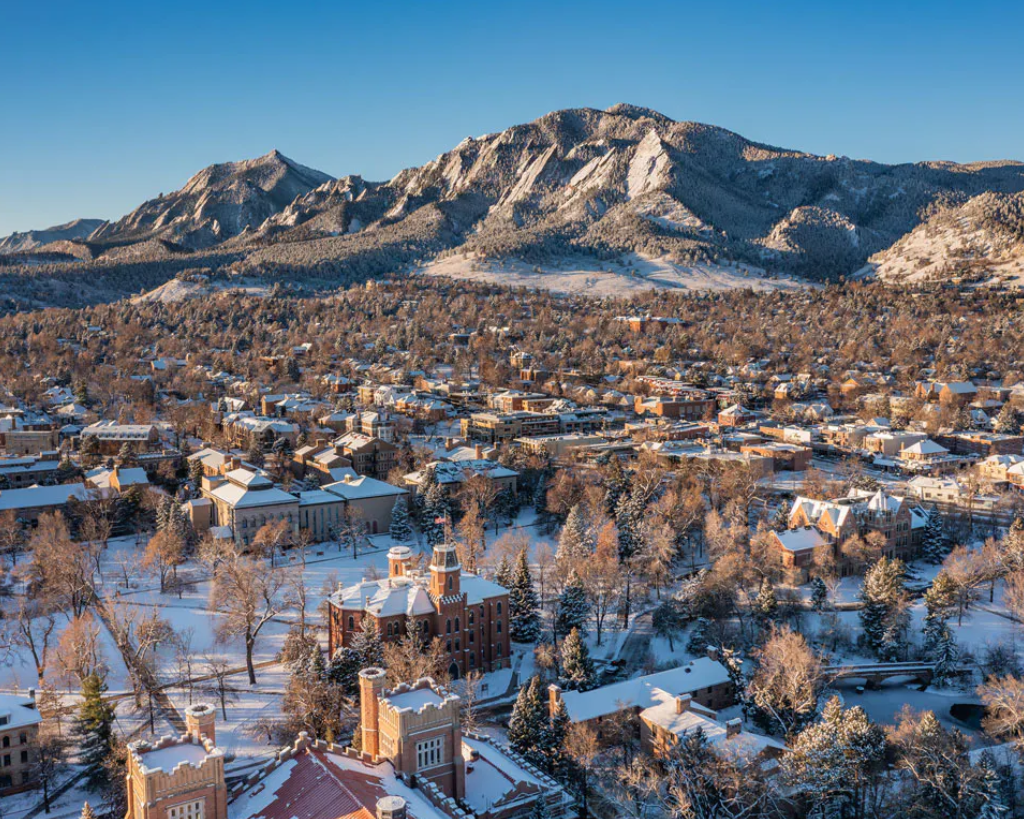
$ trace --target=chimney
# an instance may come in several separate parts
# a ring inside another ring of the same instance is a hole
[[[677,695],[675,698],[676,714],[683,714],[690,710],[692,696],[688,694],[683,695]]]
[[[451,451],[454,447],[454,439],[451,437],[446,437],[444,443],[445,447],[445,451]]]
[[[352,483],[352,476],[349,474],[345,474],[343,478],[343,483],[348,484]]]
[[[378,731],[379,709],[379,699],[386,680],[386,673],[384,669],[377,667],[369,667],[359,672],[361,724],[362,734],[362,750],[375,760],[379,755],[379,736]]]
[[[241,462],[240,458],[236,456],[231,456],[231,470],[238,470],[241,466]]]
[[[407,806],[404,798],[397,796],[386,796],[377,801],[376,807],[376,815],[377,819],[406,819],[407,815]]]
[[[548,701],[549,713],[549,717],[553,718],[555,714],[558,704],[561,700],[562,689],[557,684],[552,684],[548,686],[549,696]]]
[[[483,459],[483,444],[477,443],[474,450],[475,452],[475,459],[479,460]]]
[[[707,656],[710,660],[715,661],[719,661],[719,651],[717,647],[712,646],[708,646],[706,650]]]
[[[203,737],[212,743],[216,742],[215,730],[216,712],[215,708],[211,705],[203,703],[198,703],[185,709],[186,732],[197,742],[202,742]]]
[[[726,738],[731,738],[739,735],[742,731],[742,719],[738,717],[729,720],[725,723],[726,731]]]

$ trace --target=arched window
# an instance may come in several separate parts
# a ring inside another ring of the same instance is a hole
[[[461,640],[458,638],[456,638],[455,643],[455,648],[456,652],[461,651]]]
[[[502,633],[502,624],[500,620],[499,619],[496,623],[496,631],[499,635],[500,634]]]
[[[496,655],[499,659],[502,655],[502,644],[499,642],[497,645],[497,650]]]
[[[460,630],[460,618],[456,616],[455,621],[455,630],[457,634]]]
[[[390,622],[387,626],[387,636],[389,637],[393,636],[393,628],[391,623]]]
[[[354,617],[350,615],[348,619],[348,630],[352,631],[353,629],[354,631]]]
[[[446,622],[446,634],[451,634],[452,630],[452,624],[450,619],[449,618]]]
[[[447,587],[448,585],[448,590],[452,590],[453,588],[453,579],[450,575],[448,578],[448,582]]]
[[[501,602],[499,600],[496,605],[496,614],[501,617],[502,609]]]
[[[474,625],[474,615],[472,611],[471,610],[468,614],[468,625],[471,629]]]

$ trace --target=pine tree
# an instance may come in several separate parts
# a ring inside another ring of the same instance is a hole
[[[540,677],[535,675],[530,681],[521,687],[510,717],[508,727],[508,741],[511,748],[529,759],[538,761],[543,765],[543,760],[539,758],[538,750],[542,745],[542,734],[548,721],[546,702],[541,690]]]
[[[529,819],[550,819],[550,812],[548,809],[546,799],[546,792],[543,791],[538,794],[530,813]]]
[[[556,555],[558,560],[566,565],[578,565],[578,561],[587,560],[592,556],[596,543],[593,531],[582,504],[575,504],[570,510],[560,535]]]
[[[652,615],[652,626],[656,635],[668,640],[670,652],[674,652],[674,638],[683,627],[684,621],[680,605],[677,601],[670,599],[665,601],[655,609]]]
[[[860,617],[865,643],[881,660],[882,652],[889,656],[902,653],[907,622],[905,581],[906,571],[902,560],[882,557],[866,573],[861,595],[862,606]]]
[[[561,656],[562,675],[559,680],[564,688],[570,690],[588,690],[593,687],[595,680],[595,673],[594,666],[587,647],[578,629],[574,627],[562,643],[560,652]]]
[[[778,610],[778,602],[774,586],[768,577],[763,577],[758,594],[754,602],[754,608],[755,616],[764,624],[766,624],[775,618]]]
[[[87,769],[86,777],[89,788],[94,790],[107,785],[106,762],[112,747],[114,715],[113,708],[102,699],[107,687],[102,678],[94,673],[84,679],[82,683],[82,700],[75,723],[74,731],[80,746],[80,763]]]
[[[370,667],[382,667],[384,663],[384,650],[383,641],[375,619],[365,618],[361,630],[353,638],[351,647],[359,657],[360,669]]]
[[[137,466],[137,459],[134,446],[130,441],[126,441],[121,446],[115,460],[116,465],[124,468],[128,468]]]
[[[791,752],[784,760],[787,776],[814,804],[810,816],[850,816],[857,794],[885,764],[886,748],[885,735],[881,728],[871,722],[861,708],[855,707],[844,711],[838,697],[832,697],[823,709],[821,720],[804,728],[791,744]]]
[[[392,518],[390,528],[390,533],[392,540],[396,543],[406,543],[410,541],[412,536],[412,531],[407,501],[405,495],[400,495],[396,500],[392,512]]]
[[[504,588],[511,589],[513,582],[513,567],[506,554],[502,556],[495,570],[495,582]]]
[[[80,819],[96,819],[96,815],[89,802],[85,800],[82,810],[80,814]]]
[[[527,548],[523,548],[519,552],[509,588],[509,626],[511,640],[518,642],[534,642],[540,637],[539,603],[528,561]]]
[[[558,602],[555,620],[555,634],[567,635],[573,628],[578,629],[582,637],[587,635],[586,622],[590,612],[590,606],[584,585],[578,573],[573,569],[570,574]]]
[[[994,422],[994,431],[1001,434],[1019,435],[1021,430],[1021,424],[1020,413],[1008,402],[1003,405]]]
[[[362,658],[359,652],[353,647],[341,647],[335,651],[334,656],[328,665],[326,672],[326,677],[329,682],[340,687],[348,694],[354,694],[358,689],[358,674],[363,667]]]
[[[559,699],[551,716],[548,724],[543,742],[548,758],[548,772],[554,775],[564,774],[566,768],[571,762],[565,750],[565,744],[567,735],[571,722],[563,700]]]
[[[451,517],[450,499],[444,487],[435,480],[429,487],[424,497],[423,514],[423,524],[422,528],[428,544],[432,547],[442,542],[445,534],[445,521],[450,521]]]
[[[709,621],[703,617],[699,617],[694,623],[690,631],[686,649],[689,654],[696,656],[705,656],[709,645],[709,641],[708,632],[710,625]]]
[[[645,507],[643,499],[638,491],[633,491],[627,495],[623,495],[616,508],[616,521],[618,536],[620,561],[626,562],[633,557],[641,547],[643,543],[643,531]]]
[[[937,510],[933,510],[929,513],[923,534],[922,556],[929,563],[936,565],[941,564],[950,551],[944,532],[944,528],[941,517]]]
[[[828,604],[828,590],[824,580],[820,577],[814,577],[811,582],[811,598],[812,608],[817,612],[823,612],[826,608]]]
[[[1004,791],[1004,785],[996,764],[996,760],[990,751],[985,750],[980,755],[977,767],[979,783],[977,789],[981,804],[975,819],[1002,819],[1011,813],[1005,800]]]

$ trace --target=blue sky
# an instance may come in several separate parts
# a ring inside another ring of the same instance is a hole
[[[469,136],[495,131],[560,108],[631,103],[652,107],[674,118],[718,124],[756,140],[803,150],[886,161],[1024,159],[1024,48],[1024,4],[1008,2],[717,2],[478,2],[262,3],[257,0],[159,3],[12,1],[4,4],[0,76],[0,235],[83,217],[117,218],[149,197],[180,187],[191,174],[213,162],[257,156],[273,149],[333,175],[359,173],[370,179],[387,179],[403,167],[421,164]]]

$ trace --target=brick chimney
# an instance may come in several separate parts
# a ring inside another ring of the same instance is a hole
[[[729,720],[725,723],[726,731],[726,737],[731,738],[739,735],[742,731],[742,719],[738,717]]]
[[[216,710],[211,704],[197,703],[185,709],[186,732],[200,743],[204,737],[212,743],[216,742],[215,728]]]
[[[378,667],[369,667],[359,672],[361,724],[362,734],[362,751],[375,759],[379,756],[379,737],[378,728],[380,695],[384,687],[386,676],[385,670]]]
[[[719,661],[719,651],[717,647],[711,646],[707,646],[706,653],[708,658],[713,661]]]
[[[445,451],[451,451],[454,447],[454,439],[451,437],[446,437],[444,441]]]
[[[479,460],[483,459],[483,444],[477,443],[474,448],[475,454],[475,459]]]
[[[396,546],[389,549],[387,554],[390,578],[408,576],[412,557],[412,552],[410,548],[406,546]]]
[[[548,686],[549,696],[548,701],[549,717],[554,718],[558,704],[561,700],[562,689],[557,684],[552,684]]]
[[[675,696],[676,714],[682,714],[690,710],[692,700],[692,696],[688,694]]]

